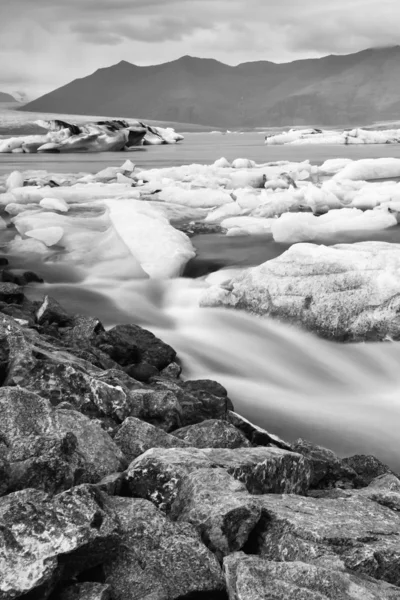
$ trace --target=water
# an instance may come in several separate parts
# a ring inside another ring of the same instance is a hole
[[[232,134],[186,133],[184,142],[174,145],[146,147],[139,147],[130,152],[113,153],[48,155],[32,154],[0,154],[0,175],[7,173],[11,170],[43,169],[57,173],[96,172],[108,166],[119,166],[129,157],[139,168],[160,168],[191,163],[210,164],[222,156],[231,161],[237,158],[247,158],[260,163],[285,160],[292,161],[310,160],[312,164],[320,164],[330,158],[349,158],[354,159],[388,157],[400,157],[400,145],[330,146],[311,145],[307,146],[265,146],[264,136],[254,131],[241,134]]]
[[[30,297],[37,298],[48,292],[73,312],[97,316],[108,326],[132,321],[149,328],[176,349],[183,365],[185,378],[213,378],[226,386],[238,412],[288,441],[302,436],[333,449],[341,455],[371,452],[400,471],[400,438],[398,431],[400,408],[398,393],[400,382],[400,345],[396,343],[346,345],[327,342],[292,326],[227,310],[198,308],[198,298],[205,284],[202,279],[178,279],[171,281],[126,281],[113,273],[101,280],[75,266],[29,261],[26,256],[12,258],[13,266],[32,269],[43,275],[47,283],[29,290]],[[188,133],[183,145],[141,148],[130,154],[0,155],[0,174],[16,169],[45,169],[52,172],[95,172],[109,165],[119,165],[129,156],[141,169],[195,163],[210,164],[223,155],[229,160],[242,156],[260,162],[283,160],[299,161],[308,159],[317,164],[334,157],[369,158],[400,155],[400,146],[317,146],[270,147],[263,144],[263,136],[256,133],[217,135]],[[287,246],[276,244],[268,237],[227,238],[223,236],[200,236],[193,240],[198,250],[197,266],[192,268],[191,276],[197,276],[224,266],[246,266],[259,264],[280,254]],[[399,242],[398,228],[373,238]],[[351,240],[368,239],[368,235],[356,232]]]

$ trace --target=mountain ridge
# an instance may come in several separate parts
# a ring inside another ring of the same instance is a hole
[[[77,79],[25,105],[21,110],[128,117],[191,123],[219,127],[246,127],[318,124],[325,125],[357,125],[372,121],[398,118],[400,103],[400,45],[387,48],[372,48],[345,55],[331,55],[314,59],[304,59],[283,63],[264,61],[246,62],[231,66],[214,59],[205,59],[186,55],[176,60],[149,66],[139,66],[125,60],[108,67],[101,67],[86,77]]]

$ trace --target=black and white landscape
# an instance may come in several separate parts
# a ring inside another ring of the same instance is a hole
[[[0,600],[400,600],[400,231],[399,6],[390,0],[362,2],[295,2],[146,0],[37,0],[4,0],[7,11],[1,15],[0,91]]]

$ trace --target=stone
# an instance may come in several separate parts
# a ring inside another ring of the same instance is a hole
[[[228,473],[245,484],[249,492],[253,494],[283,493],[288,494],[305,494],[309,487],[311,475],[311,466],[308,460],[299,454],[272,447],[256,447],[249,448],[225,449],[221,448],[203,449],[202,452],[215,464],[227,470]]]
[[[163,430],[141,420],[133,417],[128,417],[122,424],[113,439],[128,460],[130,462],[151,448],[182,448],[191,446],[173,435],[167,433]]]
[[[105,504],[103,496],[91,486],[83,485],[64,492],[52,498],[41,491],[30,489],[10,494],[0,499],[0,597],[5,600],[9,600],[31,592],[37,598],[46,598],[58,582],[62,579],[68,579],[83,571],[102,563],[112,552],[117,545],[120,523],[113,510]]]
[[[400,589],[384,582],[378,582],[366,577],[360,577],[350,572],[333,571],[316,565],[311,565],[300,561],[290,562],[278,562],[270,561],[254,556],[247,556],[242,551],[228,556],[224,560],[224,570],[230,600],[381,600],[400,600]]]
[[[240,415],[231,410],[229,410],[227,414],[227,420],[244,434],[249,441],[254,445],[267,446],[275,446],[282,449],[291,451],[291,445],[288,443],[282,440],[277,436],[268,432],[267,431],[252,423]]]
[[[111,356],[114,361],[123,366],[144,362],[154,367],[159,370],[163,369],[173,362],[176,356],[176,352],[169,346],[160,340],[150,332],[136,325],[130,324],[128,325],[118,325],[105,333],[97,337],[96,344]]]
[[[130,403],[131,401],[130,415],[140,419],[160,428],[167,432],[170,432],[182,426],[182,407],[175,394],[170,391],[166,390],[138,389],[140,390],[133,390],[130,394]]]
[[[46,399],[21,388],[3,386],[0,390],[0,438],[6,446],[6,458],[10,466],[10,484],[15,490],[28,486],[54,493],[78,483],[97,482],[107,475],[125,469],[125,460],[122,453],[107,433],[95,423],[80,413],[69,410],[55,410]]]
[[[188,522],[192,524],[200,534],[203,541],[219,559],[228,554],[239,550],[245,545],[251,533],[261,516],[261,509],[255,497],[250,496],[244,484],[236,480],[223,469],[198,469],[188,474],[181,482],[169,516],[174,520]]]
[[[206,456],[202,450],[194,449],[181,449],[177,448],[169,449],[162,449],[154,448],[147,451],[131,462],[127,470],[127,482],[130,495],[150,500],[161,510],[168,512],[177,495],[180,482],[186,475],[195,470],[215,467],[214,463]]]
[[[176,498],[182,479],[190,473],[199,469],[220,467],[245,484],[248,491],[253,494],[280,493],[304,493],[308,489],[311,473],[311,468],[307,460],[300,455],[273,448],[257,448],[219,449],[198,449],[194,448],[182,449],[152,449],[147,451],[132,462],[127,471],[127,481],[131,495],[148,499],[155,503],[160,509],[169,512],[172,503]]]
[[[311,481],[311,488],[324,489],[333,487],[350,488],[354,487],[357,478],[357,474],[351,467],[346,465],[345,462],[340,460],[334,452],[323,447],[311,443],[300,438],[292,444],[292,450],[306,456],[312,465],[313,469],[313,473]]]
[[[252,553],[261,555],[269,560],[290,562],[299,560],[312,563],[330,569],[339,570],[348,569],[359,574],[381,579],[398,586],[400,582],[400,516],[398,511],[382,505],[368,497],[365,489],[358,492],[346,492],[346,497],[334,498],[307,498],[291,495],[265,495],[258,497],[263,514],[257,527],[257,536],[253,537]],[[371,489],[369,495],[375,493]]]
[[[196,594],[211,598],[213,593],[223,591],[225,587],[220,566],[216,558],[206,547],[193,527],[185,523],[172,523],[147,500],[124,498],[110,498],[107,503],[119,516],[123,531],[118,548],[109,562],[104,565],[107,583],[110,587],[113,600],[129,600],[133,598],[170,599],[197,597]]]
[[[77,365],[66,362],[48,362],[40,361],[31,371],[28,377],[24,378],[24,387],[39,394],[43,397],[49,399],[54,407],[63,402],[68,402],[73,405],[75,409],[93,418],[97,417],[108,416],[112,418],[118,423],[122,422],[130,413],[131,403],[129,391],[120,385],[111,385],[102,379],[90,375]]]
[[[95,317],[91,317],[79,315],[74,315],[71,327],[65,330],[63,337],[65,343],[71,346],[83,347],[85,348],[89,343],[94,344],[97,337],[104,333],[104,328],[100,320]]]
[[[216,395],[207,390],[207,384],[208,380],[204,380],[199,384],[203,386],[203,389],[196,389],[196,387],[184,386],[189,382],[182,382],[179,380],[166,379],[162,377],[153,377],[150,384],[158,389],[169,390],[174,393],[179,402],[181,409],[181,423],[180,427],[199,423],[205,420],[214,419],[226,419],[228,410],[233,409],[232,403],[228,397],[222,394]],[[215,392],[218,387],[212,388]]]
[[[159,372],[156,367],[145,362],[142,362],[136,365],[131,365],[125,368],[126,373],[131,377],[141,382],[147,382],[153,377],[159,374]]]
[[[173,362],[168,365],[168,366],[161,370],[161,371],[160,375],[163,377],[173,379],[178,379],[182,371],[182,367],[177,363]]]
[[[59,326],[63,327],[71,324],[73,319],[55,299],[47,295],[46,295],[36,313],[36,319],[39,325],[56,323]]]
[[[199,302],[204,306],[225,306],[245,310],[253,314],[266,315],[297,324],[323,337],[338,341],[381,341],[387,339],[400,340],[400,321],[398,317],[400,306],[398,267],[400,263],[400,249],[398,245],[385,242],[370,241],[358,243],[328,246],[306,243],[295,243],[280,256],[248,270],[220,286],[216,285],[207,289]],[[390,285],[380,285],[381,280],[389,281]]]
[[[109,586],[104,584],[93,582],[86,582],[82,583],[78,583],[57,591],[57,600],[112,600]]]
[[[3,302],[7,304],[22,304],[24,297],[23,289],[19,286],[13,283],[0,283],[0,302]]]
[[[174,431],[173,435],[184,441],[190,446],[198,448],[228,448],[251,447],[250,443],[242,433],[232,425],[222,420],[213,419],[204,421],[200,423],[185,427]]]
[[[7,458],[7,449],[4,443],[3,444],[0,438],[0,496],[4,495],[8,490],[10,483],[11,474],[9,462]]]
[[[369,485],[370,482],[380,475],[393,473],[390,468],[375,457],[370,455],[355,455],[343,459],[341,463],[356,472],[358,481],[360,486],[364,486]]]

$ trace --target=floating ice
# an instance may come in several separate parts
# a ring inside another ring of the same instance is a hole
[[[40,206],[46,209],[50,210],[54,210],[64,212],[68,212],[69,208],[68,204],[62,199],[56,198],[44,198],[39,202]]]
[[[400,159],[396,158],[380,158],[376,159],[365,159],[354,161],[346,166],[335,175],[333,179],[338,179],[343,180],[347,179],[352,180],[365,180],[391,178],[395,178],[400,177]]]
[[[304,144],[325,144],[350,145],[373,144],[396,144],[400,143],[400,129],[374,131],[357,128],[357,129],[341,131],[337,130],[306,129],[302,130],[294,129],[275,135],[269,135],[265,137],[265,144],[270,145],[280,145],[291,144],[295,145]]]
[[[60,227],[48,227],[46,228],[36,229],[25,232],[25,235],[39,241],[43,242],[46,246],[50,247],[58,244],[61,240],[64,234],[64,230]]]

